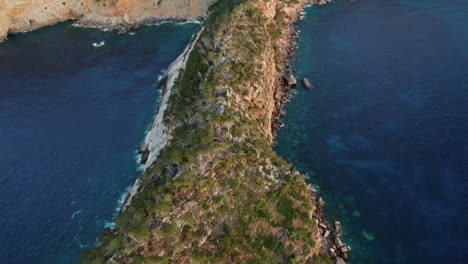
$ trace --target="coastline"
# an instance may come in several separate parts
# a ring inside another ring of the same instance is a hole
[[[127,19],[119,17],[106,17],[98,16],[90,14],[91,15],[85,15],[73,23],[72,26],[88,28],[98,28],[103,29],[116,30],[120,35],[130,30],[139,28],[139,27],[155,25],[165,23],[202,23],[203,19],[203,16],[190,17],[180,16],[146,16],[138,19],[134,21],[130,21]]]
[[[275,104],[272,114],[272,121],[271,132],[274,138],[276,133],[283,125],[282,117],[284,113],[282,108],[287,101],[289,96],[296,88],[296,84],[292,85],[288,85],[287,80],[283,77],[290,75],[294,77],[292,69],[287,60],[295,57],[293,55],[297,48],[297,43],[300,33],[295,24],[296,21],[303,18],[306,14],[304,9],[313,5],[323,5],[333,0],[311,0],[304,3],[300,9],[299,16],[289,26],[284,37],[285,44],[284,48],[282,69],[278,73],[278,84],[276,87],[274,98]],[[316,195],[315,205],[317,208],[314,215],[317,225],[322,229],[320,236],[324,237],[320,242],[327,253],[335,259],[336,264],[345,264],[351,250],[352,249],[341,240],[343,234],[341,228],[341,222],[337,221],[333,223],[329,222],[323,212],[325,203],[316,187],[309,184],[308,187],[310,191]]]
[[[186,64],[189,54],[193,48],[194,44],[203,30],[203,26],[195,35],[182,53],[168,68],[161,79],[158,85],[162,90],[162,97],[150,129],[146,133],[145,138],[138,148],[138,154],[140,155],[141,163],[144,167],[144,170],[156,160],[161,150],[166,147],[170,139],[169,128],[163,121],[164,113],[167,108],[173,85],[181,70]],[[137,178],[136,182],[129,191],[121,209],[122,212],[130,204],[132,199],[137,193],[140,186],[139,178]]]
[[[73,21],[70,26],[74,27],[91,28],[105,30],[116,30],[118,34],[123,34],[131,30],[146,26],[150,26],[168,23],[174,23],[178,24],[191,23],[202,24],[204,17],[202,16],[191,17],[177,16],[150,16],[144,17],[133,22],[126,22],[125,19],[118,17],[103,17],[92,15],[85,15],[80,18],[72,18],[55,22],[39,27],[37,27],[21,31],[9,32],[4,37],[0,36],[0,43],[7,41],[9,35],[25,34],[45,27],[56,25],[56,24],[68,21]]]

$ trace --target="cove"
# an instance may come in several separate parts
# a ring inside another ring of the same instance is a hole
[[[138,29],[132,34],[118,35],[114,32],[71,27],[69,22],[48,27],[24,34],[14,35],[0,45],[0,190],[2,197],[0,201],[0,258],[2,263],[77,263],[80,252],[94,245],[96,236],[102,233],[105,226],[112,225],[112,220],[125,196],[125,192],[133,183],[140,173],[136,159],[136,151],[152,121],[161,92],[155,87],[158,77],[182,51],[198,27],[196,24],[165,24]],[[106,46],[94,49],[92,42],[106,41]]]
[[[296,24],[300,31],[297,51],[290,63],[299,78],[309,77],[314,87],[306,91],[300,83],[285,106],[284,127],[279,131],[276,139],[275,150],[311,177],[310,181],[320,186],[330,220],[338,219],[343,223],[346,242],[352,247],[351,263],[465,263],[468,256],[468,226],[467,194],[468,188],[468,76],[466,72],[468,57],[468,19],[465,13],[468,4],[462,1],[446,1],[366,0],[350,1],[338,0],[325,5],[308,7],[304,18]]]

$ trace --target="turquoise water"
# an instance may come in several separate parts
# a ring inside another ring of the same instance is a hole
[[[104,227],[112,224],[112,218],[118,211],[127,190],[134,182],[139,173],[136,157],[136,150],[152,120],[161,92],[154,87],[158,77],[183,50],[198,26],[194,24],[179,25],[167,24],[142,28],[131,34],[119,35],[112,32],[69,27],[70,23],[63,23],[24,34],[10,36],[8,41],[0,44],[0,192],[2,196],[0,203],[0,263],[76,263],[81,251],[92,246]],[[94,49],[91,43],[106,40],[106,46]]]
[[[342,221],[345,229],[345,240],[352,246],[351,263],[465,263],[468,256],[468,136],[468,29],[467,2],[458,0],[446,1],[361,0],[355,1],[338,0],[325,5],[308,7],[306,17],[297,23],[300,34],[297,51],[291,65],[299,78],[308,77],[315,87],[307,91],[300,84],[285,107],[285,126],[279,131],[275,149],[301,170],[310,174],[312,182],[319,185],[326,202],[326,212],[331,220],[335,218]]]

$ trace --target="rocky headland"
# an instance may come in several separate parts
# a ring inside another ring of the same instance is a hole
[[[139,150],[146,167],[127,197],[124,208],[116,218],[116,228],[105,230],[98,245],[82,254],[81,263],[344,263],[351,249],[342,242],[340,222],[328,223],[322,213],[324,202],[307,182],[305,177],[272,150],[273,134],[278,127],[281,107],[293,79],[286,63],[295,47],[293,43],[296,34],[292,23],[299,18],[302,8],[312,1],[276,0],[219,0],[210,6],[203,24],[181,56],[171,65],[160,83],[164,94],[153,124]]]

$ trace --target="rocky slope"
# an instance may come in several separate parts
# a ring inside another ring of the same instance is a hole
[[[127,27],[166,20],[178,20],[195,19],[204,15],[209,5],[214,0],[0,0],[0,40],[6,38],[7,34],[11,32],[18,32],[30,30],[47,25],[70,19],[80,19],[78,24],[85,26],[116,27]]]
[[[303,5],[310,1],[284,0],[219,0],[209,8],[207,18],[185,51],[170,68],[162,82],[165,94],[154,124],[140,151],[146,155],[147,166],[128,198],[125,206],[115,220],[115,229],[106,229],[98,245],[82,254],[81,263],[344,263],[350,248],[341,242],[339,223],[333,228],[324,220],[321,211],[324,203],[305,182],[305,177],[272,151],[272,137],[275,115],[286,88],[282,77],[286,70],[286,60],[293,48],[291,43],[294,33],[292,23],[298,18]]]

